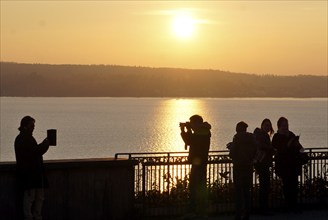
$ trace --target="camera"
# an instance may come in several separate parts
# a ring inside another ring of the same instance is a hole
[[[190,127],[190,122],[180,122],[179,125],[181,127],[188,127],[186,128]]]

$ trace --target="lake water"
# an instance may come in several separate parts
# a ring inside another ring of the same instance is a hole
[[[184,151],[184,144],[180,137],[179,122],[186,122],[192,114],[199,114],[212,125],[212,139],[211,150],[225,150],[226,143],[230,142],[235,132],[235,124],[242,120],[249,124],[248,131],[253,131],[261,122],[265,118],[270,118],[276,131],[276,122],[281,115],[289,118],[290,128],[295,134],[301,135],[301,142],[305,148],[320,148],[327,147],[328,125],[327,113],[328,109],[328,98],[312,99],[305,99],[241,98],[205,98],[185,99],[163,98],[34,98],[12,97],[1,97],[1,114],[0,161],[11,161],[15,160],[13,143],[18,131],[19,124],[22,117],[29,115],[36,119],[36,126],[34,132],[34,136],[39,143],[46,137],[46,129],[57,128],[57,146],[52,146],[43,158],[48,159],[99,158],[113,157],[115,153],[128,152],[147,152]]]

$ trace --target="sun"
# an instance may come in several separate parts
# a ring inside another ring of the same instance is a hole
[[[174,17],[172,23],[172,28],[175,35],[180,38],[188,38],[192,37],[193,34],[195,29],[195,22],[193,18],[190,15],[186,14],[179,14]]]

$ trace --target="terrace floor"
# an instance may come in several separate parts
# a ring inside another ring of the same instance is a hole
[[[328,218],[328,209],[322,209],[318,210],[306,210],[301,213],[296,213],[278,212],[271,216],[265,216],[257,214],[254,214],[250,216],[250,220],[327,220]],[[193,220],[234,220],[235,215],[231,214],[220,214],[222,215],[210,216],[206,218],[190,218]],[[183,220],[183,218],[182,217],[178,217],[158,218],[156,217],[157,220]]]
[[[300,213],[294,214],[296,213],[276,213],[272,216],[252,215],[249,220],[324,220],[328,219],[328,211],[327,209],[325,210],[307,210]],[[225,216],[209,217],[208,220],[220,219],[221,220],[234,220],[234,215],[229,215],[231,216]]]

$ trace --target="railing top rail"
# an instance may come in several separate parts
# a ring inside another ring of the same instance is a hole
[[[179,156],[188,154],[188,151],[175,152],[173,151],[171,152],[144,152],[126,153],[116,153],[115,155],[115,159],[116,159],[120,156],[128,156],[129,160],[132,156],[153,156],[151,155],[160,156],[164,156],[162,155],[169,156]],[[221,150],[219,151],[209,151],[209,154],[220,153],[226,153],[230,152],[226,150]]]
[[[166,155],[169,156],[173,154],[175,155],[180,154],[185,154],[189,152],[137,152],[135,153],[116,153],[115,155],[115,159],[116,159],[120,156],[128,156],[129,158],[129,159],[133,156],[162,156]]]
[[[188,155],[188,151],[175,152],[173,151],[171,152],[143,152],[125,153],[116,153],[115,155],[115,159],[117,159],[121,156],[129,157],[127,158],[130,159],[133,157],[147,157],[152,156],[150,157],[162,156],[160,157],[166,156],[168,157]],[[315,152],[328,152],[328,148],[305,148],[305,152],[310,152],[308,153]],[[227,150],[220,150],[218,151],[209,151],[209,155],[218,154],[227,154],[230,152]]]

